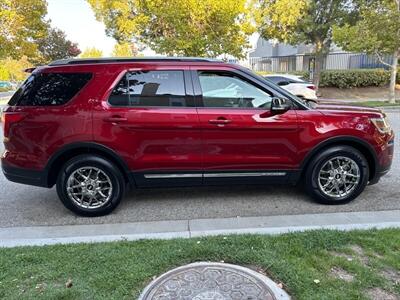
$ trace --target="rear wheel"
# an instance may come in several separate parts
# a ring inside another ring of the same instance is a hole
[[[306,187],[309,194],[316,200],[321,203],[328,204],[340,204],[347,203],[357,197],[365,188],[368,182],[369,174],[369,168],[368,163],[363,154],[353,147],[347,146],[336,146],[325,150],[314,158],[311,162],[306,172]]]
[[[101,157],[92,155],[79,155],[66,163],[63,167],[57,179],[57,192],[60,199],[65,206],[72,211],[80,215],[87,216],[98,216],[105,215],[114,210],[121,200],[123,196],[125,187],[124,179],[119,169],[113,164],[107,160]]]

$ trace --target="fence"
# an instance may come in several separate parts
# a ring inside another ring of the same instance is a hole
[[[309,54],[299,54],[301,55],[283,56],[259,57],[250,57],[248,60],[236,62],[255,71],[276,72],[308,71],[312,69],[315,57]],[[388,67],[381,63],[375,55],[368,55],[364,53],[353,53],[344,52],[340,53],[332,53],[327,55],[324,60],[322,69],[326,70],[345,69],[363,69],[386,68]],[[391,55],[387,55],[382,58],[387,63],[391,63],[392,59]]]

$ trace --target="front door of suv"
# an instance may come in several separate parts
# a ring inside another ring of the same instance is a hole
[[[297,159],[298,139],[298,128],[296,111],[292,109],[282,114],[271,114],[270,107],[274,94],[252,81],[239,71],[234,69],[211,70],[204,67],[192,67],[192,74],[195,93],[200,95],[200,106],[198,110],[202,130],[204,161],[204,179],[205,183],[243,182],[251,177],[251,182],[259,180],[266,181],[278,181],[285,180],[298,165]]]
[[[121,72],[118,78],[114,79],[114,86],[104,97],[94,110],[93,116],[95,137],[98,142],[111,148],[126,161],[133,174],[137,185],[142,186],[156,185],[161,186],[182,185],[189,184],[196,185],[202,183],[202,163],[200,126],[191,85],[184,85],[187,81],[191,82],[189,71],[183,69],[156,67]]]

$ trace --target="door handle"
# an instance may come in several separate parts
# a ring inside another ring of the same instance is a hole
[[[117,116],[114,116],[110,117],[104,118],[104,121],[113,123],[117,123],[124,122],[128,121],[128,119],[124,117]]]
[[[209,120],[209,122],[210,124],[223,125],[231,123],[232,121],[228,119],[223,118],[219,118],[217,119],[213,119]]]

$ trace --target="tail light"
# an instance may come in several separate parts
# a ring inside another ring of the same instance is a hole
[[[17,112],[3,112],[2,114],[2,118],[4,133],[4,137],[8,138],[7,137],[9,136],[9,132],[12,125],[19,122],[24,118],[26,114],[25,113]]]
[[[316,87],[314,85],[310,85],[306,87],[310,89],[312,90],[316,90]]]

